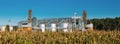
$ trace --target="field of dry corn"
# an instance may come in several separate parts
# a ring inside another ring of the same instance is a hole
[[[68,32],[64,33],[66,32],[47,32],[49,31],[42,33],[44,32],[33,31],[35,32],[1,32],[0,35],[0,44],[120,44],[120,31],[98,31],[86,32],[88,31],[82,32],[71,32],[73,33]]]

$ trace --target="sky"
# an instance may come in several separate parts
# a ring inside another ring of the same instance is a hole
[[[21,21],[27,20],[28,10],[31,9],[32,11],[32,17],[37,17],[38,19],[49,18],[57,18],[68,17],[72,17],[74,13],[75,12],[76,12],[78,16],[82,16],[82,11],[85,10],[87,11],[87,15],[88,19],[97,18],[104,18],[108,17],[112,18],[116,17],[120,17],[120,0],[0,0],[0,25],[5,25],[9,24],[8,22],[9,18],[11,21],[10,23],[14,25],[17,25],[18,22]]]

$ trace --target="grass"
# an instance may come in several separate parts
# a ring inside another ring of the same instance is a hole
[[[120,44],[120,31],[98,31],[86,32],[88,31],[82,32],[71,32],[73,33],[68,32],[64,33],[65,32],[49,32],[47,31],[43,33],[43,32],[36,31],[32,32],[18,32],[12,31],[14,32],[1,32],[0,35],[0,44]]]

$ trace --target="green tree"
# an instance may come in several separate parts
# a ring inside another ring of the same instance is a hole
[[[93,19],[87,20],[89,24],[91,21],[94,25],[94,29],[101,30],[120,30],[120,17],[115,17],[117,18],[105,18],[99,19],[95,18]]]

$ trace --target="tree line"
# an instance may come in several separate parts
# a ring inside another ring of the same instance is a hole
[[[94,27],[94,29],[99,30],[120,30],[120,17],[115,17],[117,18],[104,18],[98,19],[96,18],[87,20],[87,23],[91,23],[89,22],[93,23]]]

